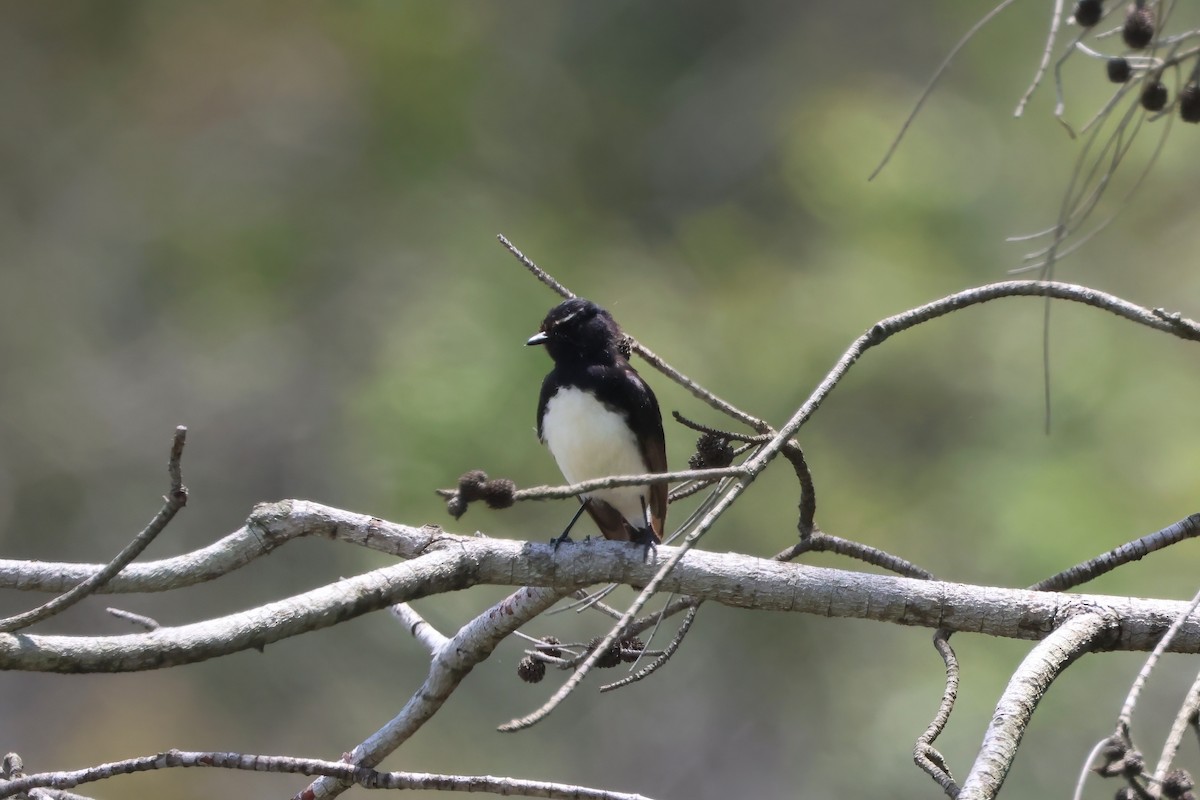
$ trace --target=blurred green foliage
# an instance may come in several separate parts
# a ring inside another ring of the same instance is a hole
[[[1039,55],[1048,7],[1016,8],[963,53],[880,178],[865,182],[934,65],[984,9],[976,4],[468,3],[200,4],[120,2],[3,5],[0,38],[0,539],[5,557],[102,561],[155,512],[173,425],[191,427],[184,468],[193,501],[147,557],[185,552],[237,527],[255,502],[298,496],[410,523],[536,539],[558,533],[571,508],[543,503],[449,520],[433,491],[475,467],[531,485],[560,479],[531,430],[545,355],[520,346],[555,300],[494,242],[501,231],[572,289],[605,305],[639,339],[721,396],[776,423],[786,419],[855,336],[879,318],[971,285],[1002,279],[1024,251],[1003,238],[1051,224],[1077,148],[1051,119],[1045,90],[1019,123],[1009,113]],[[1196,511],[1197,349],[1090,310],[1056,306],[1051,320],[1054,428],[1043,435],[1040,302],[1015,299],[965,311],[897,337],[858,364],[800,436],[820,490],[818,519],[826,530],[882,546],[954,580],[1020,586]],[[941,666],[923,630],[707,608],[672,665],[653,679],[611,696],[583,690],[535,730],[504,736],[494,726],[540,703],[550,689],[515,682],[516,641],[474,672],[443,712],[385,767],[570,781],[662,797],[933,797],[936,788],[910,764],[911,746],[941,697]],[[338,757],[396,712],[426,673],[426,655],[384,614],[220,661],[139,676],[6,676],[2,748],[20,750],[31,770],[76,767],[175,747]],[[1128,215],[1058,271],[1060,276],[1197,317],[1194,132],[1180,130]],[[42,630],[125,633],[102,609],[113,604],[176,624],[242,608],[387,563],[375,553],[305,541],[212,585],[161,596],[92,599]],[[1108,731],[1139,656],[1089,657],[1055,688],[1029,734],[1007,789],[1014,796],[1065,796],[1090,745]],[[964,698],[943,746],[964,773],[1004,680],[1029,645],[961,637]],[[796,487],[784,468],[770,471],[704,542],[711,549],[773,554],[794,538]],[[101,797],[288,795],[296,779],[211,772],[142,775],[95,791]],[[1096,591],[1186,598],[1196,589],[1191,547],[1106,577]],[[434,623],[450,631],[503,593],[477,589],[418,604]],[[1147,731],[1163,730],[1190,661],[1171,660],[1145,709]],[[665,409],[723,423],[683,392],[648,372]],[[566,614],[532,626],[571,641],[591,638],[601,622]],[[1075,114],[1099,99],[1099,69],[1077,77]],[[694,434],[669,426],[670,461],[685,464]],[[14,612],[32,601],[10,593],[0,604]]]

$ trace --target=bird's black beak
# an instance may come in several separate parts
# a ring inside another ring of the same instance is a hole
[[[548,339],[547,334],[543,331],[539,331],[538,333],[531,337],[525,342],[526,346],[540,345],[545,344]]]

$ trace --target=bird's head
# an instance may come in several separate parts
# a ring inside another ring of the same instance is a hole
[[[589,301],[581,298],[572,298],[552,308],[543,321],[538,333],[528,339],[526,345],[545,345],[554,361],[572,357],[602,360],[609,360],[619,356],[618,346],[621,339],[621,331],[608,311]]]

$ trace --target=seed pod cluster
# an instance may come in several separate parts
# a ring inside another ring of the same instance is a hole
[[[1075,22],[1080,26],[1086,28],[1090,28],[1096,25],[1100,20],[1103,14],[1103,10],[1101,0],[1077,0],[1073,14]]]
[[[1139,4],[1134,4],[1129,7],[1122,29],[1122,38],[1129,47],[1136,50],[1144,49],[1153,41],[1155,33],[1155,20],[1154,13],[1148,8]]]

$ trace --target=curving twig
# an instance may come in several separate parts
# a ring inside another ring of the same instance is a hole
[[[1044,77],[1054,48],[1062,16],[1063,4],[1062,0],[1054,0],[1054,7],[1051,13],[1051,20],[1050,29],[1046,43],[1044,47],[1042,57],[1036,70],[1034,77],[1026,91],[1019,101],[1014,113],[1015,118],[1022,116],[1025,107]]]
[[[855,559],[906,577],[928,580],[935,580],[935,576],[930,572],[911,562],[880,549],[851,540],[828,534],[818,530],[801,539],[798,543],[788,548],[775,556],[775,560],[789,562],[806,552],[829,552]]]
[[[672,640],[660,655],[651,663],[644,668],[620,680],[600,687],[601,692],[611,691],[644,679],[662,667],[673,655],[682,643],[695,619],[700,605],[699,601],[691,601],[687,608],[687,614]],[[665,608],[659,619],[667,616]]]
[[[998,794],[1016,755],[1017,748],[1035,709],[1054,679],[1079,657],[1093,648],[1113,630],[1114,620],[1101,613],[1086,611],[1072,616],[1031,650],[1014,673],[999,701],[976,760],[957,796],[957,800],[989,800]]]
[[[914,763],[934,780],[950,798],[956,798],[960,792],[944,756],[932,745],[944,730],[956,703],[961,673],[957,656],[949,641],[950,632],[944,629],[938,629],[933,636],[934,647],[942,658],[945,669],[944,691],[937,712],[925,731],[917,738],[913,753]]]
[[[920,94],[916,103],[887,150],[880,162],[868,177],[868,181],[873,181],[889,162],[913,122],[956,56],[974,37],[982,28],[1014,2],[1014,0],[1002,0],[970,28],[951,49]]]
[[[347,762],[359,767],[373,767],[403,744],[438,711],[474,666],[489,657],[496,647],[511,633],[546,610],[569,592],[552,589],[524,587],[474,619],[438,647],[434,653],[427,678],[398,714],[378,731],[344,757]],[[349,781],[323,777],[295,796],[297,800],[311,800],[337,796],[350,787]]]
[[[1150,654],[1141,668],[1132,685],[1118,717],[1117,730],[1126,739],[1132,739],[1132,714],[1151,673],[1161,657],[1177,635],[1186,618],[1193,614],[1200,605],[1200,593],[1196,593],[1189,605],[1172,624]],[[1194,697],[1198,687],[1194,684],[1178,714],[1164,747],[1156,769],[1156,775],[1164,775],[1174,759],[1174,755],[1191,716],[1191,706],[1195,701]]]
[[[420,555],[442,530],[437,526],[415,527],[359,515],[355,524],[344,525],[340,510],[298,500],[259,504],[242,527],[209,545],[179,556],[131,564],[109,581],[98,587],[96,593],[145,593],[170,591],[217,579],[271,553],[294,539],[315,536],[356,545],[397,557],[410,558]],[[27,591],[60,592],[77,583],[93,578],[105,565],[96,564],[0,559],[0,588]],[[278,524],[280,520],[292,520],[303,517],[305,525]],[[336,512],[322,517],[324,511]]]
[[[90,595],[99,591],[141,553],[167,526],[179,510],[186,505],[188,497],[187,488],[182,484],[181,459],[186,439],[187,427],[178,425],[175,432],[168,462],[170,487],[163,506],[145,528],[102,569],[83,580],[68,591],[34,609],[0,620],[0,632],[12,632],[22,629],[60,613]]]
[[[1197,725],[1197,714],[1200,709],[1200,675],[1193,682],[1177,713],[1162,749],[1154,774],[1154,779],[1160,783],[1166,778],[1177,755],[1184,736],[1189,728],[1195,730]]]

